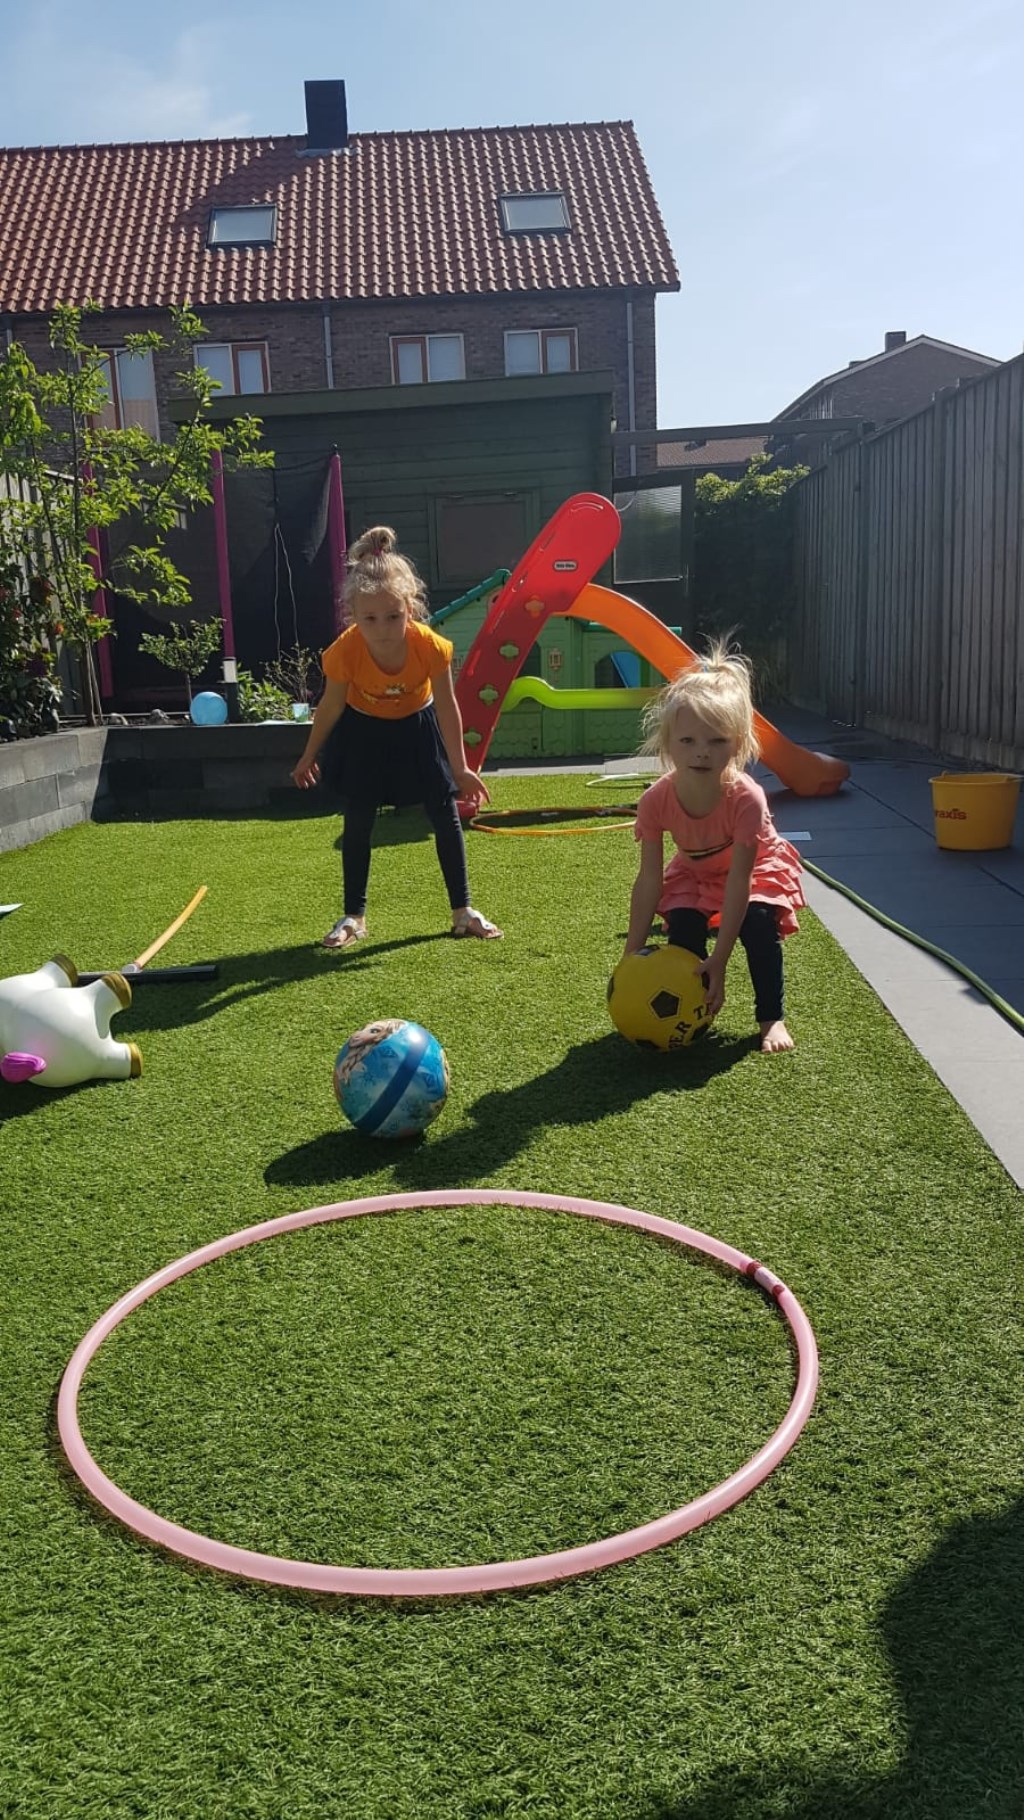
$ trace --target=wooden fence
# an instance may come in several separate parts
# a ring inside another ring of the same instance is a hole
[[[928,745],[951,756],[1016,770],[1024,764],[1024,355],[970,385],[942,392],[924,412],[838,450],[794,489],[796,605],[788,646],[788,689],[793,700],[853,726],[863,726]]]

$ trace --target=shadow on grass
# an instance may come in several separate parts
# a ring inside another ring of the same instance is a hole
[[[313,978],[337,978],[374,968],[387,953],[427,943],[450,940],[449,931],[443,926],[434,931],[385,941],[366,941],[343,953],[322,948],[318,941],[276,949],[232,955],[217,961],[217,978],[179,983],[158,984],[138,979],[133,984],[133,1005],[120,1015],[114,1033],[125,1040],[142,1032],[177,1028],[204,1021],[239,1004],[262,997],[282,987]]]
[[[433,838],[433,830],[425,812],[419,807],[398,809],[384,809],[378,811],[372,832],[371,849],[419,843]],[[341,851],[343,830],[339,827],[334,844],[336,851]],[[333,812],[341,817],[340,807]]]
[[[690,1799],[637,1804],[628,1820],[823,1820],[993,1820],[1020,1820],[1024,1807],[1024,1508],[1020,1502],[999,1516],[977,1518],[955,1525],[921,1567],[907,1577],[887,1604],[882,1630],[906,1716],[907,1746],[901,1763],[891,1776],[872,1779],[822,1762],[817,1780],[806,1763],[766,1765],[762,1775],[724,1778]]]
[[[0,1081],[0,1128],[16,1119],[41,1109],[47,1104],[59,1102],[77,1094],[106,1088],[112,1091],[126,1084],[122,1082],[89,1082],[61,1089],[44,1089],[27,1082],[15,1085]]]
[[[446,1136],[436,1130],[429,1138],[391,1144],[342,1128],[285,1153],[264,1171],[267,1183],[290,1186],[365,1178],[390,1163],[396,1183],[414,1189],[462,1187],[503,1167],[546,1126],[595,1126],[604,1117],[624,1112],[639,1101],[664,1091],[698,1092],[715,1076],[728,1070],[758,1047],[758,1036],[731,1037],[717,1034],[689,1050],[668,1056],[627,1049],[618,1036],[612,1033],[571,1048],[555,1066],[515,1088],[484,1094],[469,1109],[471,1124]],[[565,1186],[551,1183],[551,1192]]]

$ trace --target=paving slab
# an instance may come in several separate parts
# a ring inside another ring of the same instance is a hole
[[[994,852],[958,853],[937,848],[930,780],[941,773],[970,771],[970,765],[874,732],[841,727],[820,716],[785,707],[771,715],[783,732],[800,744],[844,758],[851,768],[850,782],[834,797],[806,799],[784,788],[765,767],[757,767],[780,831],[797,837],[801,855],[897,923],[947,952],[1024,1015],[1024,802],[1019,812],[1012,847]],[[842,894],[808,873],[805,884],[808,901],[976,1127],[1018,1186],[1024,1188],[1024,1036],[955,970],[876,921]],[[622,777],[651,773],[650,759],[617,759],[600,766],[572,765],[563,769]],[[524,775],[544,766],[509,767],[505,775]]]

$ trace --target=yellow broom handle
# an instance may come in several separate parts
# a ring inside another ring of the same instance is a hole
[[[133,965],[138,968],[143,968],[149,960],[165,946],[189,918],[207,893],[207,887],[203,884],[186,907],[163,933],[136,959]]]

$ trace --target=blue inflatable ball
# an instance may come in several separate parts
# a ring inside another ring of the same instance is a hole
[[[204,726],[218,725],[227,722],[228,708],[225,698],[213,691],[205,691],[196,695],[191,702],[190,711],[191,718],[194,724]]]
[[[425,1129],[442,1112],[449,1090],[449,1070],[446,1056],[438,1040],[419,1024],[399,1019],[374,1021],[350,1037],[337,1056],[334,1069],[334,1088],[341,1108],[352,1124],[365,1135],[390,1138],[412,1137]]]

